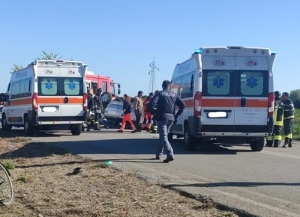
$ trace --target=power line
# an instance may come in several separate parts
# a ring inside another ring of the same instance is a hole
[[[152,63],[150,63],[151,71],[148,72],[148,73],[150,76],[149,89],[148,93],[151,93],[152,92],[153,94],[156,89],[156,75],[155,77],[156,72],[154,71],[158,70],[159,72],[159,68],[157,68],[155,64],[155,60],[154,57]]]

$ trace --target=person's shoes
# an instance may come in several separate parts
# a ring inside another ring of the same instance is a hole
[[[131,133],[133,133],[137,132],[137,130],[132,130]]]
[[[156,155],[155,159],[160,160],[160,155]]]
[[[134,132],[141,132],[141,129],[138,129]]]
[[[277,148],[280,147],[276,144],[275,143],[273,147]]]
[[[290,144],[287,146],[291,148],[292,146],[292,144]]]
[[[166,163],[170,163],[169,162],[174,160],[174,157],[168,157],[162,162]]]
[[[120,132],[123,133],[125,131],[121,129],[120,129],[116,132]]]
[[[286,148],[287,146],[287,144],[285,144],[281,147]]]

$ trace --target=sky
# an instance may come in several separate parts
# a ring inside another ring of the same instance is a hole
[[[1,10],[0,17],[1,69],[0,92],[5,92],[10,78],[10,72],[14,64],[26,66],[37,57],[41,56],[42,51],[58,53],[64,58],[82,61],[88,65],[88,69],[99,75],[109,76],[116,82],[121,84],[121,93],[135,96],[140,89],[148,94],[150,77],[148,73],[151,69],[149,65],[154,58],[159,71],[156,71],[156,89],[161,89],[162,80],[170,80],[176,64],[187,60],[197,48],[209,46],[239,46],[266,47],[277,52],[277,57],[274,67],[274,75],[275,89],[283,92],[300,88],[299,79],[300,27],[300,0],[283,1],[277,0],[253,0],[249,1],[227,0],[200,0],[178,1],[170,0],[116,0],[112,1],[94,0],[56,0],[46,1],[0,0]]]

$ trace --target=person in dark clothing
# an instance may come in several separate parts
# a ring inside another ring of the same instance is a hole
[[[173,123],[182,113],[185,107],[184,103],[177,94],[169,90],[171,83],[165,79],[162,84],[163,90],[156,93],[154,97],[150,101],[149,111],[153,114],[154,112],[155,114],[158,125],[159,137],[158,148],[156,154],[156,159],[160,159],[160,155],[162,155],[164,150],[165,150],[167,157],[163,162],[167,163],[174,160],[174,156],[173,149],[171,145],[168,140],[168,134]],[[178,112],[175,115],[175,106],[178,106],[179,108]]]
[[[152,120],[153,124],[152,125],[152,129],[151,133],[157,133],[158,131],[157,127],[157,123],[155,114],[153,115],[152,116]],[[160,91],[156,90],[154,94],[154,95],[158,93]]]
[[[136,124],[137,132],[141,132],[141,128],[140,121],[142,116],[143,110],[143,98],[142,100],[143,92],[141,91],[139,91],[137,96],[134,99],[134,106],[136,118]]]
[[[154,94],[152,93],[150,93],[148,97],[145,99],[143,104],[144,106],[144,118],[142,126],[142,129],[146,129],[148,133],[149,131],[150,133],[151,127],[152,115],[149,111],[148,113],[148,103],[149,103],[151,98],[152,98]]]
[[[123,117],[122,124],[121,128],[117,131],[120,132],[124,132],[125,126],[127,121],[128,122],[129,122],[132,128],[132,133],[134,133],[136,132],[136,128],[131,119],[131,101],[129,96],[130,95],[124,94],[123,101],[123,109],[122,113]]]
[[[91,111],[93,107],[93,94],[92,96],[90,88],[87,88],[87,95],[88,93],[87,102],[88,104],[87,109],[88,107],[87,114],[87,131],[90,131],[90,128],[92,124],[91,115]]]
[[[98,127],[98,123],[100,116],[103,112],[103,108],[101,94],[101,88],[100,88],[96,90],[96,94],[93,98],[93,108],[95,115],[94,130],[100,130],[99,125]]]
[[[283,103],[284,111],[284,124],[283,122],[284,127],[285,141],[283,147],[284,148],[288,147],[292,147],[292,132],[294,116],[294,105],[292,100],[290,99],[289,98],[289,93],[285,92],[282,95],[281,99]]]
[[[274,123],[272,135],[267,137],[267,142],[266,146],[268,147],[279,147],[281,142],[281,137],[283,122],[283,115],[284,111],[283,104],[281,100],[281,95],[279,91],[275,91],[274,93],[275,97],[274,113],[273,115]],[[273,145],[274,143],[274,146]]]

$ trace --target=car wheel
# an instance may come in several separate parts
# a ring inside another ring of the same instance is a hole
[[[35,128],[29,121],[28,117],[26,115],[24,118],[24,132],[26,136],[34,136],[36,132],[35,129]]]
[[[191,135],[190,131],[189,126],[190,125],[186,124],[184,130],[185,128],[184,135],[184,139],[185,149],[188,151],[194,151],[196,147],[196,138],[192,136]]]
[[[4,114],[3,113],[1,122],[2,128],[4,131],[8,131],[12,129],[12,126],[8,125],[7,118],[6,120],[6,115]]]
[[[108,104],[112,101],[112,97],[111,93],[107,92],[103,92],[101,95],[101,97],[102,103],[104,108],[106,108]]]
[[[71,130],[72,135],[80,135],[82,131],[82,125],[78,125],[78,126],[73,127]]]
[[[252,151],[257,151],[255,152],[261,151],[264,147],[264,138],[261,138],[258,140],[250,142],[250,146]]]

